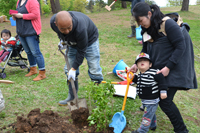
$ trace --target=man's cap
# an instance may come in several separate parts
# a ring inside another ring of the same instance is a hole
[[[147,59],[151,62],[151,60],[148,54],[141,52],[143,53],[141,53],[136,57],[135,64],[137,64],[138,60],[142,58],[146,58]]]

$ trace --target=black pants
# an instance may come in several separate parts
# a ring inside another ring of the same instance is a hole
[[[189,131],[187,129],[186,125],[185,125],[181,115],[178,109],[175,104],[174,105],[173,99],[178,89],[179,88],[169,88],[167,92],[167,98],[165,99],[161,99],[159,103],[160,108],[161,108],[166,115],[167,115],[171,122],[174,128],[174,132],[177,133],[188,133]]]

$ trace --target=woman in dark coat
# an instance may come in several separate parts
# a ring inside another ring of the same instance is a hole
[[[133,14],[138,24],[142,26],[143,45],[142,52],[148,53],[150,55],[152,62],[152,68],[161,70],[157,73],[162,73],[166,77],[166,81],[168,85],[168,89],[167,91],[168,97],[165,99],[160,99],[159,106],[168,117],[173,125],[175,133],[187,133],[189,132],[176,105],[174,104],[173,99],[175,95],[178,90],[185,90],[197,88],[197,83],[196,76],[194,68],[194,59],[193,46],[192,42],[188,33],[189,29],[189,25],[182,23],[181,27],[172,19],[167,19],[165,22],[164,27],[166,35],[160,31],[161,25],[164,21],[165,15],[162,13],[157,5],[149,5],[143,2],[138,2],[135,6],[133,10]],[[138,67],[134,64],[130,69],[130,71],[136,72]]]

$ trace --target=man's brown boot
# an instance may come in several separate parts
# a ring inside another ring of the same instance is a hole
[[[24,76],[28,77],[31,76],[35,74],[37,74],[37,70],[36,66],[34,67],[30,67],[30,69],[29,73]]]
[[[46,70],[43,71],[39,70],[39,74],[35,79],[34,77],[33,81],[38,81],[43,79],[46,78],[45,71]]]

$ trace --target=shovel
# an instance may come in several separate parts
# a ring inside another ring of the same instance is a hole
[[[112,123],[109,124],[109,127],[113,127],[114,129],[114,133],[121,133],[124,129],[126,125],[126,117],[124,116],[124,112],[126,101],[129,88],[129,84],[130,84],[134,77],[134,74],[130,72],[131,73],[127,72],[127,82],[128,80],[127,85],[126,92],[124,98],[122,109],[122,111],[120,112],[115,113],[112,119]],[[132,75],[132,79],[129,78],[129,74],[130,74]]]
[[[111,6],[114,5],[114,3],[118,0],[114,0],[110,5],[110,6],[106,5],[105,7],[109,12],[111,10]]]
[[[120,82],[111,82],[111,84],[118,84],[123,85],[127,85],[127,81],[122,81]],[[106,81],[102,81],[101,83],[108,83]],[[129,83],[132,84],[134,82]]]
[[[81,108],[87,108],[87,103],[85,98],[79,99],[78,98],[76,92],[75,83],[74,85],[74,81],[71,77],[70,81],[72,86],[73,93],[75,98],[72,100],[68,102],[68,104],[70,111],[71,111]],[[67,47],[66,54],[63,53],[59,45],[59,51],[64,55],[67,66],[68,71],[70,70],[70,66],[68,61],[67,54],[69,49],[67,45]]]
[[[7,80],[0,80],[0,84],[1,83],[11,84],[15,82],[8,80]]]

